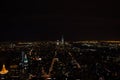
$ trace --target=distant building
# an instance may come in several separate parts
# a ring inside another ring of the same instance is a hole
[[[0,72],[0,74],[7,74],[8,72],[7,68],[6,70],[4,63],[2,69]]]
[[[64,38],[62,34],[61,43],[63,46],[64,44]]]
[[[60,43],[58,39],[56,43],[58,45],[60,45]]]
[[[0,80],[6,80],[7,79],[7,75],[8,71],[5,66],[4,63],[2,69],[0,72]]]
[[[20,65],[23,67],[21,68],[27,69],[28,65],[28,61],[27,54],[26,55],[23,51],[22,54],[22,59]]]
[[[21,79],[20,78],[20,71],[18,65],[14,64],[16,65],[10,65],[10,72],[9,73],[10,79],[17,80]]]

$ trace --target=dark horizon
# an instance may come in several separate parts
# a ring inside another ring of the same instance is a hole
[[[70,2],[72,1],[67,2],[63,1],[42,1],[36,0],[38,1],[28,1],[30,2],[24,1],[25,2],[19,1],[10,1],[6,2],[4,1],[2,2],[2,6],[0,9],[1,10],[0,15],[1,18],[0,19],[1,20],[0,25],[1,26],[0,31],[0,41],[25,41],[23,40],[32,41],[37,40],[35,41],[44,40],[57,40],[61,38],[61,35],[64,35],[65,39],[68,40],[120,40],[120,33],[119,22],[120,20],[119,13],[114,10],[117,10],[113,8],[112,1],[107,2],[103,1],[80,1],[74,2],[76,1]]]

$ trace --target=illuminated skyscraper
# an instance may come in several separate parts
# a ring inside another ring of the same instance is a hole
[[[22,59],[20,64],[22,67],[22,68],[26,69],[28,65],[28,61],[27,54],[26,55],[23,51],[22,54]]]
[[[58,46],[60,44],[58,39],[56,43]]]
[[[28,59],[26,53],[24,56],[24,69],[27,69],[28,65]]]
[[[8,72],[8,70],[6,70],[4,63],[2,69],[0,72],[0,74],[7,74]]]
[[[64,38],[62,34],[61,43],[63,46],[64,44]]]
[[[24,56],[24,63],[27,64],[28,63],[28,59],[26,53]]]
[[[0,72],[0,80],[6,80],[7,79],[7,75],[5,75],[9,72],[8,71],[5,66],[4,63],[2,69]]]

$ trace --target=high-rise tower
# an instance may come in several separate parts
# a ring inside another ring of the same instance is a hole
[[[0,74],[7,74],[8,72],[8,70],[6,70],[4,63],[2,69],[0,72]]]
[[[26,69],[28,65],[28,61],[27,54],[26,55],[23,51],[22,54],[22,59],[20,65],[21,63],[22,68]]]
[[[8,80],[7,77],[8,70],[6,68],[4,64],[3,63],[2,70],[0,72],[0,80]]]
[[[61,40],[61,44],[64,45],[64,38],[62,34]]]

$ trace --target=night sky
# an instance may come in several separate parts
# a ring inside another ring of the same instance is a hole
[[[3,41],[12,41],[16,40],[20,41],[25,40],[31,41],[38,40],[55,40],[60,39],[61,35],[64,35],[65,39],[68,40],[120,40],[120,27],[119,29],[120,22],[120,18],[119,14],[115,8],[113,8],[113,5],[112,0],[106,1],[97,0],[95,1],[89,0],[85,0],[81,1],[81,0],[76,1],[72,0],[73,1],[51,0],[27,0],[29,1],[24,0],[24,2],[20,0],[13,1],[11,0],[7,1],[3,0],[0,10],[0,40]]]

